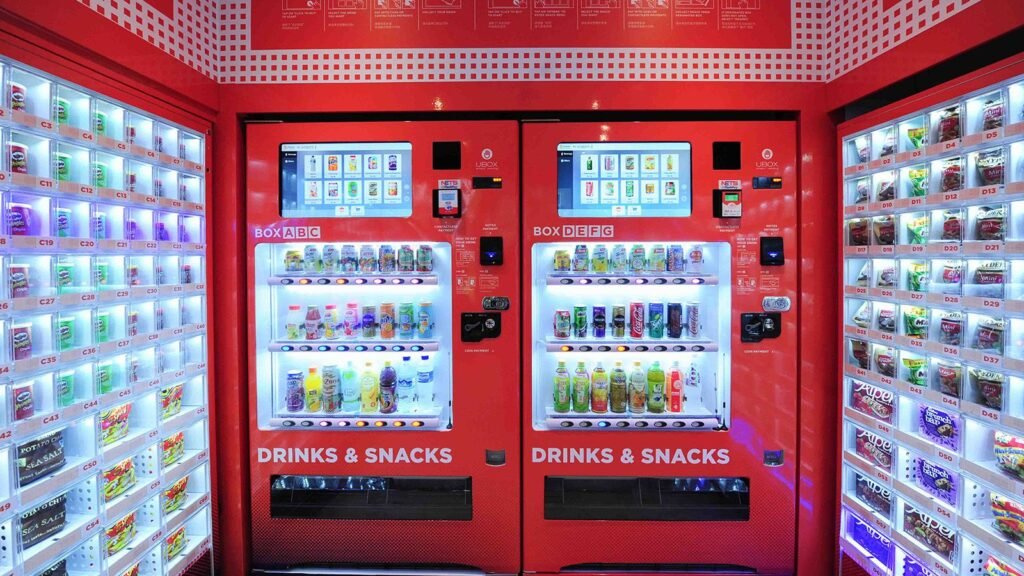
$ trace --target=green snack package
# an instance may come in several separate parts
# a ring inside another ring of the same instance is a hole
[[[927,386],[927,362],[925,359],[911,358],[902,358],[901,360],[907,370],[907,380],[911,385],[918,386]]]
[[[907,173],[911,186],[911,195],[915,197],[926,196],[928,192],[928,182],[929,174],[927,166],[921,168],[909,169]]]
[[[927,290],[928,280],[928,268],[926,264],[922,263],[912,263],[909,268],[908,273],[908,287],[910,291],[919,292],[923,292]]]
[[[909,240],[909,244],[920,244],[922,245],[927,243],[929,232],[929,218],[926,214],[922,216],[911,220],[908,224]]]
[[[906,336],[917,339],[926,338],[928,333],[929,319],[927,310],[919,307],[903,308],[904,332]]]
[[[914,149],[922,148],[926,135],[926,130],[923,126],[918,128],[907,128],[907,137]]]

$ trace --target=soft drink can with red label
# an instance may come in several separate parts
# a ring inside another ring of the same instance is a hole
[[[626,331],[626,307],[622,305],[616,305],[612,307],[612,318],[611,322],[613,338],[624,338]]]
[[[630,337],[634,339],[638,339],[642,338],[644,334],[645,318],[644,304],[641,302],[631,302],[629,306],[630,324]]]
[[[569,310],[556,310],[554,314],[553,327],[554,337],[557,339],[566,339],[570,338],[572,327],[572,316]]]
[[[697,339],[700,337],[701,327],[701,320],[700,315],[699,302],[688,302],[685,307],[686,321],[686,329],[687,337],[691,339]]]

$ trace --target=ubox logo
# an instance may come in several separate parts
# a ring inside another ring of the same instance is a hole
[[[321,230],[319,226],[284,226],[280,227],[253,228],[253,235],[255,239],[280,239],[284,240],[299,239],[319,239],[321,236]]]
[[[562,226],[538,226],[533,228],[533,235],[540,237],[569,238],[611,238],[615,235],[614,225],[564,225]]]

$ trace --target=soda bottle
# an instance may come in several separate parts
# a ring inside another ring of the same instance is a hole
[[[341,381],[342,409],[346,412],[355,412],[359,410],[360,404],[360,391],[358,378],[352,362],[348,361],[340,377]]]
[[[610,376],[610,408],[612,413],[625,413],[627,404],[627,376],[623,368],[621,362],[616,362]]]
[[[341,325],[341,320],[336,304],[329,304],[325,306],[325,316],[323,320],[324,324],[324,337],[329,340],[337,339],[340,337]]]
[[[608,410],[609,394],[609,381],[608,374],[603,367],[601,362],[597,362],[592,374],[591,381],[591,410],[595,413],[606,413]]]
[[[315,367],[310,367],[304,383],[305,397],[305,406],[307,412],[320,412],[322,408],[322,379]]]
[[[590,406],[591,387],[590,376],[583,361],[579,361],[577,365],[573,379],[573,411],[579,413],[585,413],[589,411]]]
[[[397,387],[398,401],[400,406],[407,411],[413,406],[413,400],[415,393],[415,387],[414,383],[416,376],[416,371],[411,362],[411,357],[404,355],[397,371]]]
[[[661,367],[659,362],[655,361],[649,368],[647,372],[647,408],[650,413],[663,413],[665,410],[665,374]]]
[[[434,367],[433,360],[427,355],[422,355],[417,367],[416,385],[415,386],[418,400],[418,404],[421,410],[432,410],[434,402]]]
[[[559,361],[556,370],[554,378],[554,393],[553,391],[554,404],[553,408],[556,413],[567,413],[570,409],[570,390],[571,386],[570,381],[570,377],[564,361]]]
[[[318,305],[308,305],[304,322],[305,336],[305,340],[317,340],[323,338],[323,324]]]
[[[683,412],[683,403],[682,399],[683,393],[683,379],[681,370],[678,361],[674,361],[668,373],[667,384],[667,397],[668,411],[674,413],[679,413]]]
[[[629,401],[629,411],[632,413],[645,413],[647,401],[646,397],[647,385],[647,377],[642,369],[640,362],[634,362],[633,366],[633,370],[630,376],[628,393]]]
[[[379,385],[380,391],[379,397],[380,405],[380,413],[385,414],[394,413],[398,407],[397,384],[397,376],[396,371],[391,365],[391,363],[386,361],[380,375]]]
[[[377,411],[379,390],[378,385],[378,377],[374,370],[372,362],[366,362],[364,370],[360,378],[361,413],[373,413]]]

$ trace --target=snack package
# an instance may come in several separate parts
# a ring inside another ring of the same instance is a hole
[[[1006,228],[1006,208],[1002,206],[995,206],[993,207],[983,207],[979,208],[976,219],[975,234],[977,240],[987,241],[1004,240]]]
[[[101,434],[102,445],[107,445],[112,444],[126,437],[129,432],[129,419],[132,409],[132,404],[126,404],[100,412]]]
[[[859,455],[867,460],[872,464],[878,466],[890,471],[893,463],[893,448],[891,442],[870,432],[855,427],[855,452]]]
[[[963,182],[962,161],[960,157],[949,159],[944,161],[941,165],[939,184],[939,192],[943,193],[947,192],[958,191],[963,187]]]
[[[940,283],[946,287],[942,290],[944,293],[959,292],[962,279],[962,262],[957,260],[948,260],[943,263],[942,275],[939,277]]]
[[[131,567],[120,574],[119,576],[139,576],[140,571],[141,563],[136,563]]]
[[[136,484],[137,480],[134,462],[133,458],[127,458],[101,473],[104,481],[103,486],[104,499],[108,502],[124,493]]]
[[[891,423],[895,407],[895,398],[893,392],[859,381],[854,381],[851,393],[851,407],[866,415]]]
[[[63,558],[38,574],[38,576],[67,576],[67,560]]]
[[[984,576],[1024,576],[1021,573],[1005,564],[994,557],[990,556],[984,565]]]
[[[997,464],[1001,470],[1021,480],[1024,480],[1024,439],[1002,432],[996,430],[994,440],[994,453]]]
[[[903,357],[901,360],[907,371],[907,380],[911,385],[918,386],[927,386],[927,360],[923,358],[911,358]]]
[[[940,114],[938,125],[937,138],[937,142],[944,142],[950,140],[961,138],[960,114],[959,107],[955,105],[945,109]]]
[[[870,262],[865,262],[857,276],[855,284],[861,287],[868,287],[869,283],[870,275],[870,270],[871,266]]]
[[[184,384],[180,383],[160,391],[161,413],[161,420],[166,419],[181,412],[182,408],[182,403]]]
[[[185,527],[181,527],[165,539],[165,560],[169,561],[183,551],[187,545],[188,540],[185,531]]]
[[[914,480],[921,489],[955,508],[958,504],[957,498],[959,483],[959,477],[957,473],[951,472],[942,466],[936,465],[922,458],[914,457]]]
[[[961,394],[962,374],[962,367],[958,364],[949,363],[941,361],[936,364],[936,375],[940,392],[953,397],[959,398]]]
[[[66,458],[64,450],[64,431],[60,430],[34,439],[16,446],[16,453],[19,485],[24,486],[61,468],[66,464]]]
[[[853,204],[861,204],[869,202],[870,191],[869,188],[869,182],[867,178],[857,180],[855,184],[855,188]]]
[[[853,359],[857,365],[859,367],[866,370],[870,368],[870,356],[867,343],[859,340],[851,340],[851,352]]]
[[[988,100],[983,104],[982,113],[982,131],[992,130],[1003,126],[1004,109],[1002,100]]]
[[[908,140],[914,149],[919,149],[924,145],[927,134],[926,128],[922,127],[915,128],[907,128],[906,135]]]
[[[927,167],[920,167],[907,170],[907,175],[911,186],[910,190],[911,196],[915,197],[926,196],[928,192],[929,171]]]
[[[930,220],[927,214],[919,217],[910,219],[907,225],[909,244],[916,244],[921,245],[926,244],[929,236]]]
[[[871,303],[866,301],[861,303],[851,320],[857,326],[864,328],[871,328]]]
[[[970,367],[968,373],[975,396],[975,401],[990,408],[1001,410],[1003,405],[1004,381],[1004,375],[1000,373],[978,368]]]
[[[880,152],[880,156],[887,156],[895,153],[896,149],[896,145],[895,130],[891,127],[886,130]]]
[[[164,502],[163,509],[165,514],[168,514],[179,509],[183,504],[187,498],[187,489],[189,477],[185,477],[177,481],[164,491]]]
[[[910,264],[907,269],[907,283],[909,291],[918,292],[926,292],[928,289],[929,278],[928,265],[925,263],[916,262]]]
[[[962,228],[963,230],[961,210],[947,210],[943,212],[943,220],[941,240],[962,241]]]
[[[920,406],[919,411],[919,434],[939,445],[955,451],[959,451],[961,433],[959,420],[957,416],[930,406]]]
[[[987,318],[979,321],[976,331],[974,341],[974,349],[991,351],[999,354],[1003,353],[1005,323],[1002,319]]]
[[[175,463],[183,456],[185,450],[184,445],[184,432],[179,432],[163,440],[161,448],[162,462],[165,466]]]
[[[977,154],[976,163],[980,186],[990,186],[1002,184],[1004,180],[1005,159],[1002,147],[997,149],[982,151]]]
[[[874,237],[878,245],[891,245],[895,244],[896,230],[895,217],[890,214],[885,216],[879,216],[874,218],[873,223]]]
[[[136,520],[136,512],[132,512],[127,515],[105,530],[106,538],[106,548],[107,556],[112,556],[126,547],[135,537],[137,533]]]
[[[1005,261],[988,261],[980,264],[975,270],[973,277],[973,282],[976,296],[982,297],[999,298],[1003,297],[1003,293],[1005,277]]]
[[[870,220],[865,218],[851,219],[847,224],[848,228],[848,241],[850,246],[868,246],[870,242]]]
[[[870,141],[867,135],[857,136],[854,141],[856,162],[860,163],[867,162],[870,158]]]
[[[903,503],[903,531],[936,553],[947,560],[951,560],[955,554],[956,544],[956,536],[954,532],[927,514],[918,510],[909,504]]]
[[[876,511],[887,517],[890,515],[893,501],[892,494],[889,489],[858,473],[855,473],[855,493],[857,498]]]
[[[947,312],[942,314],[940,318],[939,335],[939,343],[951,346],[962,346],[963,322],[963,318],[961,312]]]
[[[878,313],[877,320],[877,329],[884,332],[895,333],[897,329],[896,311],[891,308],[881,308]]]
[[[902,307],[904,330],[904,334],[911,338],[923,339],[928,337],[929,319],[928,312],[926,309],[918,307]]]
[[[892,348],[876,346],[874,350],[874,359],[875,371],[884,376],[891,377],[896,377],[896,359],[895,352]]]
[[[889,287],[895,287],[896,283],[896,270],[894,266],[887,266],[879,268],[876,280],[876,286],[880,288]]]
[[[894,548],[888,539],[868,524],[851,514],[848,518],[847,531],[847,537],[867,551],[875,560],[885,566],[889,565]]]
[[[936,576],[932,572],[923,566],[910,555],[904,555],[903,559],[902,576]]]
[[[31,418],[35,413],[35,405],[32,385],[30,384],[22,386],[16,386],[12,388],[14,407],[14,418],[16,421]]]
[[[990,492],[991,510],[993,514],[993,526],[1000,532],[1016,543],[1024,543],[1024,507],[1004,497]]]
[[[63,530],[66,522],[66,494],[62,494],[25,512],[20,515],[20,525],[22,544],[23,549],[27,549]]]
[[[895,180],[890,177],[888,177],[880,181],[876,195],[876,201],[881,202],[895,199]]]

